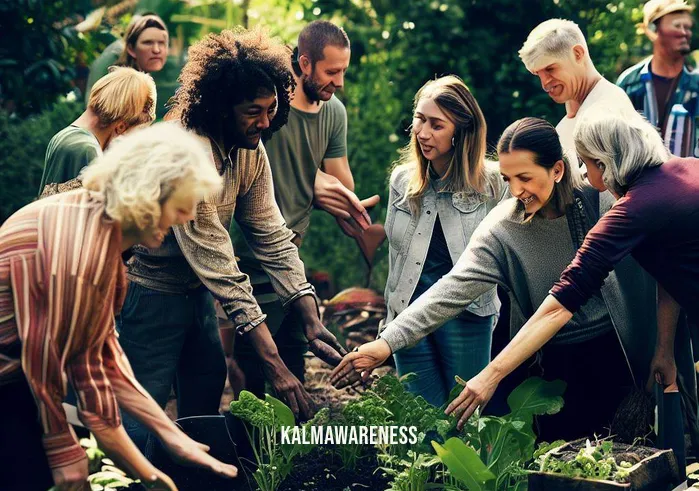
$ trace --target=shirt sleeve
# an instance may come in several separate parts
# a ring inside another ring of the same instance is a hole
[[[253,296],[248,276],[241,272],[236,261],[230,235],[220,221],[214,197],[209,197],[197,205],[195,219],[185,224],[174,226],[173,230],[181,250],[187,261],[204,285],[220,303],[226,314],[238,330],[250,325],[256,325],[263,321],[265,317]]]
[[[264,147],[260,145],[256,173],[250,187],[244,194],[239,196],[236,207],[235,218],[252,252],[270,278],[271,284],[285,306],[304,295],[314,294],[313,288],[306,279],[304,266],[299,256],[298,248],[291,242],[295,234],[287,227],[275,200],[271,168]]]
[[[338,99],[337,102],[332,119],[333,126],[331,130],[330,139],[324,158],[324,159],[337,158],[347,156],[347,117],[346,108]]]
[[[499,284],[505,286],[502,259],[504,255],[502,246],[490,232],[488,221],[483,221],[474,233],[466,249],[450,272],[438,281],[403,311],[392,321],[385,326],[379,337],[385,339],[393,352],[412,345],[464,311],[471,303],[494,286]]]
[[[647,236],[650,229],[653,225],[645,212],[628,197],[623,197],[606,213],[588,233],[571,264],[564,270],[558,282],[557,281],[549,292],[569,311],[574,314],[592,296],[601,288],[605,280],[616,264],[633,251]]]
[[[60,354],[48,334],[48,318],[58,313],[51,307],[56,305],[40,287],[41,283],[36,281],[40,277],[39,268],[44,269],[43,259],[39,259],[36,273],[26,257],[21,256],[11,262],[11,273],[17,328],[22,345],[21,363],[24,374],[36,402],[43,431],[42,440],[49,466],[53,468],[65,466],[81,460],[85,455],[67,421],[62,402],[65,394],[63,383]],[[36,308],[48,304],[47,308]]]

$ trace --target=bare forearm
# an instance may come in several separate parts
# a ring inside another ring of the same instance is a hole
[[[488,368],[499,381],[510,373],[535,353],[547,342],[572,318],[572,314],[556,300],[553,296],[549,295],[534,314],[525,324],[511,341],[491,363]]]
[[[674,344],[677,321],[678,321],[680,310],[679,304],[669,295],[665,289],[658,285],[658,291],[657,295],[658,305],[657,317],[658,325],[656,350],[661,350],[674,353]]]
[[[273,363],[280,360],[278,349],[266,324],[264,322],[259,325],[244,335],[249,336],[249,337],[255,351],[264,363]]]
[[[107,427],[93,432],[99,444],[99,447],[121,468],[125,470],[131,475],[140,478],[154,476],[156,472],[155,468],[142,454],[121,426],[114,428]]]

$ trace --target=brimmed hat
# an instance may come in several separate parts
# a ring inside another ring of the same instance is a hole
[[[686,1],[682,0],[650,0],[644,4],[643,11],[643,26],[647,28],[652,23],[664,16],[670,13],[681,11],[689,12],[693,11],[694,6],[688,5]]]

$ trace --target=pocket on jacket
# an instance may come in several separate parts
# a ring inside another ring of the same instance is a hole
[[[391,205],[392,218],[388,228],[386,230],[389,246],[399,252],[402,248],[402,244],[406,234],[412,218],[412,215],[408,204],[400,197],[395,200]]]

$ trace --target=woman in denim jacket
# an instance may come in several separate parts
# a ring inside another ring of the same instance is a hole
[[[446,76],[426,83],[416,94],[411,138],[391,176],[389,207],[385,224],[389,243],[389,273],[385,294],[388,323],[451,269],[466,247],[474,230],[501,198],[506,189],[496,169],[485,168],[486,122],[479,106],[463,81],[455,76]],[[492,332],[500,306],[494,287],[486,292],[458,317],[448,322],[413,346],[394,355],[399,375],[414,372],[419,376],[408,384],[411,391],[422,396],[429,402],[438,406],[444,404],[454,384],[454,376],[469,377],[488,364],[490,357]]]

